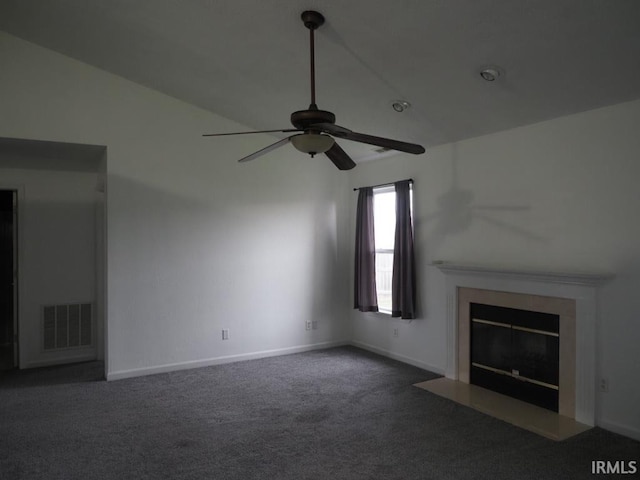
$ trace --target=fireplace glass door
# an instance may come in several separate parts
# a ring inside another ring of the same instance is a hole
[[[479,304],[471,303],[471,349],[470,383],[558,412],[559,395],[559,316],[550,314]]]

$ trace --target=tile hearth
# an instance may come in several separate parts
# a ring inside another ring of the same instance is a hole
[[[553,412],[477,386],[445,378],[440,378],[415,384],[415,386],[481,412],[552,440],[561,441],[588,430],[592,427],[578,422],[571,418]]]

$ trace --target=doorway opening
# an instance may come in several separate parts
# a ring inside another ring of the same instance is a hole
[[[16,192],[11,190],[0,190],[0,371],[10,370],[17,367],[18,348],[17,343],[18,334],[17,315],[17,232],[16,217]]]
[[[5,369],[22,370],[105,359],[105,291],[106,277],[105,258],[106,146],[5,138],[0,137],[0,278],[0,375],[3,383],[7,378]],[[55,349],[50,347],[51,306],[55,307],[54,328]]]

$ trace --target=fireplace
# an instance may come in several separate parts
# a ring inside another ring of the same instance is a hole
[[[559,315],[471,302],[469,315],[470,319],[470,383],[504,394],[553,411],[558,412],[559,388]]]
[[[537,393],[526,392],[526,401],[538,405],[586,425],[593,426],[595,422],[595,407],[597,287],[609,279],[612,275],[523,271],[438,262],[434,265],[445,275],[447,300],[447,361],[445,376],[462,384],[485,383],[496,389],[511,390],[508,395],[520,397],[524,390],[535,390]],[[521,321],[486,319],[485,306],[496,307],[499,314],[514,310],[546,314],[531,323]],[[491,333],[487,326],[503,329],[497,340],[491,340],[488,348],[483,336]],[[501,342],[513,353],[505,355],[494,351]],[[536,367],[529,367],[531,358],[540,360],[542,356],[549,357]],[[524,349],[527,353],[507,363],[503,357],[511,357]],[[499,374],[512,386],[495,386]],[[557,368],[544,371],[550,360],[557,357]],[[480,350],[472,361],[473,341]],[[533,333],[529,330],[539,331],[533,336],[524,336],[520,332]],[[485,322],[472,322],[474,316]],[[487,322],[505,324],[497,326]]]
[[[478,385],[553,411],[575,419],[576,381],[576,303],[574,299],[464,287],[458,287],[456,291],[457,303],[457,379],[465,383]],[[539,360],[544,352],[548,365],[532,366],[532,358]],[[472,353],[477,353],[482,358],[474,359]],[[540,372],[546,366],[549,371]],[[473,352],[474,345],[479,351]]]

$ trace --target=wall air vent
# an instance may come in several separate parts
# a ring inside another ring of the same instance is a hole
[[[43,307],[43,340],[44,350],[62,349],[83,347],[92,345],[93,331],[93,311],[91,303],[54,305]]]

